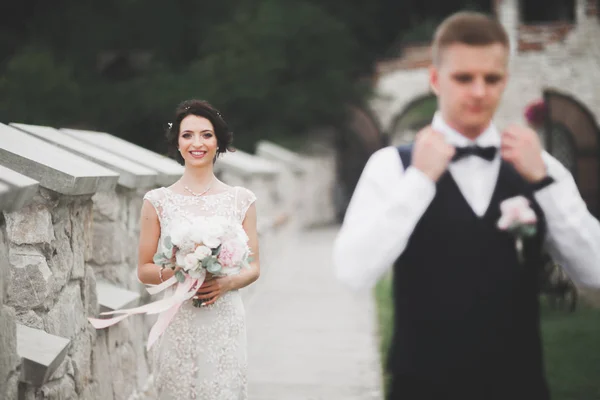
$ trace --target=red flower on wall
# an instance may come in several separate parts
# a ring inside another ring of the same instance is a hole
[[[543,100],[536,100],[528,105],[525,110],[525,117],[528,123],[533,127],[539,128],[543,127],[545,118],[546,108],[545,104]]]

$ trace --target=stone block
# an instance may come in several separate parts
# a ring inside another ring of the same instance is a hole
[[[149,356],[146,350],[147,338],[149,330],[146,329],[146,321],[144,316],[138,316],[131,325],[134,340],[132,340],[131,344],[135,354],[136,359],[135,364],[137,365],[136,376],[137,388],[144,388],[150,377],[151,370],[148,361]]]
[[[294,171],[295,173],[302,174],[306,173],[306,171],[303,158],[298,154],[274,143],[262,140],[256,144],[256,154],[261,158],[282,163]]]
[[[66,129],[60,129],[64,132],[76,138],[96,146],[151,169],[158,173],[157,182],[158,185],[166,186],[170,185],[180,178],[183,172],[183,167],[175,161],[171,159],[114,136],[107,133],[82,130]]]
[[[72,226],[69,207],[65,205],[61,205],[53,210],[52,213],[55,240],[52,241],[48,264],[52,271],[54,276],[53,288],[54,292],[60,291],[69,280],[76,277],[73,276],[74,264],[74,255],[71,247],[72,239]],[[79,277],[83,276],[80,270]]]
[[[42,318],[36,312],[32,310],[27,311],[22,313],[17,314],[16,319],[19,323],[28,327],[40,330],[44,330],[44,323]]]
[[[84,391],[85,387],[89,385],[92,380],[92,364],[91,360],[92,344],[92,333],[87,329],[75,337],[70,348],[69,353],[73,367],[74,377],[77,392],[80,393]]]
[[[101,312],[118,310],[120,309],[133,307],[138,304],[140,297],[139,293],[124,289],[104,280],[98,280],[96,286],[97,294]]]
[[[58,380],[70,373],[73,369],[69,356],[65,357],[61,364],[60,364],[49,378],[48,381],[51,381]],[[72,372],[71,375],[73,375]]]
[[[18,374],[14,372],[8,379],[5,385],[0,384],[0,399],[7,400],[28,400],[27,398],[19,397],[20,393],[19,392],[19,387]]]
[[[41,186],[55,191],[62,194],[80,195],[93,193],[99,190],[110,190],[115,187],[119,178],[119,174],[98,165],[12,127],[0,123],[0,164],[39,182]]]
[[[215,166],[215,171],[217,172],[223,169],[227,169],[230,171],[235,171],[236,174],[244,176],[251,175],[268,175],[273,176],[279,173],[279,169],[277,165],[271,161],[236,149],[235,152],[225,154],[220,157],[219,161]]]
[[[45,330],[49,333],[67,338],[72,339],[82,331],[87,325],[87,321],[82,299],[80,285],[78,282],[70,282],[63,290],[58,297],[56,302],[44,318]]]
[[[39,138],[109,169],[119,173],[119,184],[126,187],[133,188],[149,188],[155,184],[157,175],[156,171],[152,170],[132,161],[114,154],[95,145],[80,140],[66,133],[50,127],[11,123],[10,125],[29,133]]]
[[[17,355],[17,341],[15,319],[15,313],[13,309],[9,307],[0,305],[0,391],[0,396],[8,392],[9,383],[17,368],[19,359]]]
[[[9,207],[11,200],[10,196],[11,194],[11,188],[7,185],[0,181],[0,210],[6,211]]]
[[[38,400],[38,392],[39,388],[32,387],[31,385],[25,385],[27,386],[20,387],[19,390],[19,400]]]
[[[98,331],[98,336],[92,351],[92,370],[94,374],[94,380],[97,386],[96,397],[98,399],[114,400],[113,383],[113,374],[118,374],[119,371],[116,371],[115,366],[111,366],[109,347],[107,345],[107,334],[108,330]],[[110,330],[115,329],[112,326]]]
[[[117,194],[114,192],[98,192],[92,197],[93,203],[94,220],[99,221],[118,221],[121,211],[121,202]]]
[[[69,344],[69,340],[65,338],[49,334],[43,331],[27,327],[17,323],[17,352],[21,360],[21,368],[20,381],[31,384],[35,387],[41,387],[58,368],[63,362],[67,354]]]
[[[127,254],[128,240],[128,234],[119,223],[101,222],[95,221],[93,229],[93,244],[91,261],[96,265],[117,264],[124,262]]]
[[[97,395],[98,389],[97,383],[92,381],[83,390],[79,395],[78,400],[104,400],[104,398],[100,397]]]
[[[30,309],[38,307],[44,304],[52,291],[53,277],[45,257],[35,247],[29,246],[13,246],[9,247],[9,262],[11,266],[10,277],[10,284],[8,290],[8,304],[18,309]]]
[[[87,266],[84,281],[84,307],[86,312],[86,316],[90,317],[94,317],[98,315],[99,310],[97,290],[97,285],[96,280],[95,273],[92,267]]]
[[[92,256],[93,246],[93,222],[92,201],[75,202],[71,206],[72,243],[74,262],[74,277],[78,277],[84,273],[85,262],[90,260]]]
[[[74,382],[71,377],[66,376],[61,379],[57,381],[53,381],[49,382],[41,388],[41,395],[44,400],[56,400],[77,399],[77,395]]]
[[[109,353],[110,359],[110,364],[114,371],[112,375],[114,396],[114,400],[128,400],[129,396],[136,390],[136,379],[137,369],[135,353],[130,343],[125,343],[125,344],[116,348],[112,348]]]
[[[97,279],[103,280],[122,288],[137,292],[140,290],[140,284],[137,278],[137,272],[135,267],[127,262],[122,264],[106,265],[99,267],[94,267]]]
[[[143,203],[143,196],[139,195],[136,193],[130,193],[127,205],[128,209],[127,218],[127,230],[135,235],[137,243],[137,238],[139,234],[140,218],[141,214],[141,210]]]
[[[8,212],[16,211],[29,203],[36,193],[38,189],[39,183],[36,181],[28,177],[1,165],[0,166],[0,182],[3,182],[7,189],[5,193],[0,196],[0,210]]]
[[[8,289],[10,281],[11,280],[7,278],[10,276],[10,267],[8,261],[8,257],[7,244],[5,241],[3,230],[3,225],[0,221],[0,276],[4,277],[0,281],[0,306],[5,303],[7,299]]]
[[[52,219],[49,209],[43,204],[31,204],[18,211],[11,213],[6,213],[7,239],[11,242],[18,245],[25,244],[49,244],[55,239],[52,224]]]

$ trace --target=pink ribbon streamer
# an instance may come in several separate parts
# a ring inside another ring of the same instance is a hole
[[[147,346],[148,351],[156,341],[164,332],[183,303],[191,298],[195,295],[197,290],[204,282],[204,278],[196,279],[186,276],[184,283],[179,283],[175,292],[171,297],[162,299],[139,307],[118,310],[100,313],[100,315],[105,315],[124,314],[117,317],[103,319],[91,318],[87,320],[97,329],[101,329],[109,327],[123,320],[132,315],[139,314],[160,314],[157,320],[150,331]],[[151,294],[157,294],[179,282],[173,277],[159,285],[147,288],[147,291]]]

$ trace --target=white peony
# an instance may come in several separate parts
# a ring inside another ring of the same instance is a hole
[[[189,236],[190,240],[196,244],[201,244],[204,236],[206,224],[206,218],[195,217],[190,224]]]
[[[176,265],[183,267],[185,266],[185,258],[187,253],[186,253],[182,251],[177,251],[176,254]]]
[[[184,263],[184,267],[183,267],[186,271],[190,271],[198,269],[199,264],[199,260],[198,259],[194,253],[190,253],[185,256]]]
[[[198,260],[202,260],[208,256],[212,255],[212,251],[209,247],[202,245],[198,246],[194,252],[194,254]]]
[[[221,224],[216,221],[212,221],[208,223],[204,230],[204,233],[202,239],[202,243],[206,246],[211,248],[215,248],[219,246],[222,242],[222,238],[225,232],[224,228]]]
[[[172,243],[176,246],[182,248],[189,240],[190,223],[185,220],[179,220],[172,223],[173,228],[171,230],[170,234]]]

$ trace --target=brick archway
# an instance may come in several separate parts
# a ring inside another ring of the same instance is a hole
[[[383,133],[381,127],[377,119],[369,109],[364,107],[349,106],[349,119],[344,130],[337,130],[336,135],[336,178],[335,199],[338,221],[342,221],[346,209],[364,167],[370,156],[388,143]]]
[[[564,164],[572,173],[578,186],[579,190],[591,213],[598,217],[600,213],[600,129],[592,112],[581,102],[572,96],[552,89],[545,89],[544,94],[544,101],[546,109],[544,125],[546,150]]]
[[[400,144],[407,143],[412,141],[416,132],[430,123],[435,111],[436,101],[436,96],[431,92],[427,92],[419,95],[415,97],[406,104],[402,110],[394,115],[391,122],[390,127],[387,133],[391,144]],[[417,113],[413,112],[418,108],[424,109],[422,113]],[[428,109],[434,107],[430,110]]]

